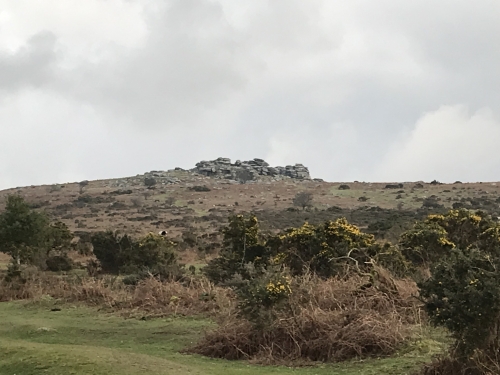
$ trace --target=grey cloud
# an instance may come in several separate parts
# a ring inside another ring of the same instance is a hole
[[[238,51],[237,36],[225,21],[221,8],[216,4],[206,1],[177,0],[150,18],[149,35],[144,45],[136,50],[123,52],[111,63],[104,61],[98,64],[86,64],[65,82],[69,90],[76,96],[118,116],[128,118],[145,128],[160,128],[164,126],[182,126],[200,118],[206,110],[226,99],[235,91],[243,89],[247,80],[238,61]]]
[[[31,37],[27,42],[25,46],[15,53],[11,54],[4,52],[0,54],[0,90],[7,91],[16,90],[25,86],[32,86],[39,87],[50,82],[54,77],[54,66],[57,61],[58,56],[55,50],[56,42],[56,38],[54,34],[48,31],[43,31]]]
[[[74,140],[74,162],[71,167],[87,179],[95,175],[138,173],[153,168],[188,167],[198,160],[221,156],[236,158],[268,157],[272,162],[283,164],[302,162],[310,167],[313,175],[331,180],[396,178],[398,173],[410,179],[413,173],[429,167],[433,179],[449,170],[452,161],[425,167],[426,159],[411,156],[429,152],[422,137],[408,141],[408,134],[432,136],[431,127],[446,121],[440,129],[439,139],[446,140],[446,131],[452,132],[482,123],[455,115],[426,116],[443,108],[466,105],[472,114],[484,107],[493,119],[500,117],[499,26],[500,5],[487,0],[476,1],[450,0],[407,2],[392,0],[372,2],[362,0],[338,1],[259,0],[245,4],[224,0],[217,1],[173,0],[162,2],[151,0],[152,7],[145,10],[144,20],[149,32],[140,46],[126,47],[104,42],[100,47],[106,51],[101,59],[82,59],[68,68],[58,51],[54,35],[46,34],[44,42],[33,40],[15,55],[2,54],[0,58],[0,81],[3,89],[18,93],[27,87],[35,88],[40,97],[56,92],[57,103],[67,103],[68,116],[56,119],[59,129],[72,129],[70,133],[84,132],[84,122],[74,124],[68,120],[71,110],[78,116],[81,105],[89,109],[85,117],[101,138],[91,153],[83,140]],[[497,137],[498,121],[488,120],[488,126],[481,127],[485,141]],[[403,153],[411,168],[403,173],[404,165],[390,162],[398,153]],[[480,176],[497,179],[492,166]],[[23,121],[35,123],[44,111],[40,108],[37,115]],[[106,146],[111,144],[114,158],[106,158]],[[445,158],[438,149],[430,153]],[[466,174],[467,169],[457,169],[457,174]],[[117,160],[128,160],[116,168]]]

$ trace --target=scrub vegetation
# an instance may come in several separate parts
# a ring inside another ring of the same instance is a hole
[[[500,374],[500,275],[500,230],[492,193],[478,200],[456,201],[451,194],[448,208],[437,194],[424,197],[417,208],[393,207],[383,207],[381,196],[397,193],[404,200],[406,188],[403,184],[389,184],[377,195],[368,189],[359,196],[359,183],[349,183],[349,189],[330,188],[332,193],[360,203],[356,207],[320,206],[324,201],[318,188],[290,191],[290,199],[274,192],[274,206],[245,211],[245,204],[216,206],[205,212],[190,207],[207,198],[186,199],[171,191],[162,191],[163,201],[154,197],[159,185],[143,182],[141,188],[149,192],[143,201],[135,197],[132,207],[115,197],[134,195],[134,191],[97,196],[92,182],[77,185],[77,206],[99,213],[98,205],[108,206],[107,215],[134,210],[146,221],[160,217],[155,205],[176,214],[177,221],[162,222],[148,232],[97,227],[88,232],[68,225],[49,206],[35,203],[20,194],[9,194],[0,216],[0,310],[3,321],[0,337],[0,373],[103,374],[167,373],[192,374],[241,373],[366,374]],[[212,194],[219,189],[213,185],[206,189],[186,189],[184,194]],[[412,195],[427,188],[413,184]],[[452,192],[435,183],[431,188]],[[57,194],[62,189],[50,189],[48,194]],[[287,198],[287,207],[278,207]],[[148,200],[152,208],[143,208]],[[184,216],[189,210],[192,220]]]

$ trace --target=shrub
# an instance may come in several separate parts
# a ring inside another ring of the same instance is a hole
[[[208,187],[204,185],[202,186],[197,186],[189,187],[188,190],[198,192],[208,192],[212,190]]]
[[[153,188],[156,184],[157,182],[155,178],[151,177],[145,177],[144,180],[144,185],[148,188]]]
[[[79,193],[82,194],[85,187],[88,186],[89,182],[88,180],[84,180],[80,182],[79,183]]]
[[[178,264],[174,249],[174,243],[162,236],[151,233],[142,238],[135,240],[126,235],[120,237],[117,233],[109,232],[98,232],[92,235],[92,243],[94,247],[94,254],[99,261],[103,272],[115,274],[121,273],[138,275],[142,278],[152,275],[162,278],[174,278],[179,277],[183,274],[182,267]]]
[[[119,273],[120,269],[126,265],[128,256],[132,251],[133,241],[128,235],[120,236],[117,232],[107,231],[105,232],[97,232],[91,235],[91,242],[93,246],[93,252],[97,259],[98,259],[103,272],[115,274]]]
[[[450,253],[450,250],[456,247],[464,249],[470,246],[480,246],[485,250],[492,253],[499,252],[500,248],[499,243],[495,236],[497,226],[483,213],[479,211],[475,213],[471,211],[463,209],[449,211],[446,215],[430,215],[423,221],[416,223],[412,229],[402,234],[399,242],[405,256],[410,260],[416,264],[427,264],[438,260]],[[490,245],[484,246],[485,242]]]
[[[47,258],[46,262],[47,268],[50,271],[56,272],[63,271],[70,271],[73,267],[73,263],[69,257],[65,255],[55,255]]]
[[[409,265],[399,251],[389,245],[380,245],[376,244],[372,235],[362,233],[359,228],[349,223],[343,218],[317,225],[305,224],[298,228],[291,228],[277,235],[264,235],[260,233],[257,219],[253,216],[246,218],[241,215],[230,218],[228,226],[223,229],[223,245],[218,257],[211,260],[204,269],[205,274],[213,283],[225,283],[238,274],[245,280],[251,277],[246,266],[249,262],[253,268],[254,272],[261,273],[271,266],[278,265],[286,266],[290,271],[292,275],[299,275],[309,271],[326,278],[340,273],[350,269],[365,269],[370,266],[370,261],[381,262],[400,274],[407,274]]]
[[[281,268],[270,268],[263,272],[256,274],[249,270],[251,277],[246,280],[237,279],[232,281],[232,285],[239,300],[238,308],[241,316],[249,321],[254,325],[256,329],[264,329],[269,326],[276,317],[275,312],[278,307],[287,301],[292,291],[290,283],[291,279]]]
[[[355,275],[345,279],[335,278],[325,280],[309,275],[283,281],[284,287],[279,286],[278,290],[288,290],[288,284],[292,292],[278,293],[279,303],[270,302],[271,307],[267,310],[272,318],[264,329],[256,329],[255,323],[244,318],[240,311],[231,311],[219,316],[219,326],[208,333],[189,351],[209,356],[233,360],[238,359],[249,359],[268,364],[285,364],[289,366],[297,363],[304,364],[304,361],[323,361],[334,362],[373,356],[389,355],[395,352],[410,334],[417,309],[411,294],[417,291],[415,284],[408,281],[381,278],[379,286],[366,286],[366,278]],[[248,296],[249,300],[268,301],[267,286],[262,283],[256,283],[251,288],[258,297]],[[272,291],[276,287],[273,281]]]
[[[500,324],[500,275],[498,271],[499,260],[493,260],[490,256],[478,249],[454,249],[448,257],[433,267],[431,278],[420,284],[421,294],[426,302],[425,307],[432,322],[436,325],[446,327],[455,339],[454,355],[465,361],[477,350],[492,354],[500,347],[500,336],[497,329]]]
[[[304,211],[306,207],[312,207],[313,197],[312,193],[304,192],[298,192],[293,199],[293,205],[299,207],[301,207]]]
[[[239,273],[245,277],[249,277],[244,266],[247,263],[253,263],[255,267],[259,268],[265,265],[269,259],[269,255],[263,245],[261,237],[259,233],[259,227],[257,218],[253,215],[246,217],[242,215],[237,215],[229,218],[229,222],[227,226],[222,229],[223,240],[222,247],[218,257],[211,260],[203,270],[204,274],[214,283],[222,283],[231,279],[235,274]]]
[[[454,246],[435,260],[435,263],[431,269],[431,277],[420,284],[421,295],[425,302],[425,307],[433,324],[446,327],[456,339],[449,356],[442,358],[423,372],[427,374],[438,373],[452,373],[452,369],[457,367],[468,368],[467,374],[490,374],[493,368],[500,369],[500,363],[498,359],[498,351],[500,347],[500,334],[498,328],[500,324],[500,275],[498,271],[500,264],[500,227],[481,213],[475,213],[465,210],[454,210],[445,215],[430,215],[425,223],[442,228],[446,234],[445,240]]]
[[[349,224],[345,218],[341,218],[334,221],[329,221],[316,226],[306,223],[301,227],[287,230],[272,241],[268,241],[269,246],[274,249],[271,253],[277,254],[275,259],[290,268],[292,274],[298,275],[308,270],[323,277],[329,277],[335,275],[342,269],[344,264],[351,262],[357,256],[351,252],[355,249],[367,248],[374,243],[373,236],[361,232],[358,227]]]

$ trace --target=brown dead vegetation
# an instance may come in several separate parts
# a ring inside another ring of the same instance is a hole
[[[260,363],[271,364],[303,365],[314,361],[333,362],[362,357],[392,355],[409,337],[414,327],[421,323],[419,301],[414,297],[417,293],[417,287],[413,281],[393,279],[387,271],[378,268],[376,279],[358,275],[324,280],[308,275],[295,279],[292,283],[292,293],[286,305],[272,311],[275,317],[269,325],[258,327],[241,317],[233,292],[228,288],[217,287],[201,277],[176,281],[162,282],[154,278],[145,279],[135,286],[127,286],[117,277],[87,277],[54,275],[29,268],[23,270],[23,280],[9,283],[0,282],[0,301],[23,299],[34,301],[45,301],[49,295],[55,304],[61,302],[82,303],[108,309],[127,317],[143,318],[173,315],[210,316],[219,323],[217,328],[209,332],[189,351],[213,357],[229,359],[245,359]]]
[[[24,269],[23,274],[23,283],[19,280],[8,283],[4,281],[0,283],[0,301],[24,300],[39,301],[47,297],[66,302],[80,302],[93,306],[105,307],[118,312],[125,316],[156,317],[175,314],[184,315],[212,314],[231,305],[231,298],[232,294],[229,290],[214,286],[205,279],[187,278],[183,280],[163,282],[152,277],[142,280],[136,287],[124,285],[118,277],[82,277],[53,275],[32,269]]]
[[[262,363],[298,363],[310,361],[325,361],[334,362],[361,357],[389,355],[395,352],[410,335],[412,327],[420,323],[420,308],[418,300],[413,297],[418,291],[414,282],[407,280],[394,280],[385,273],[385,277],[380,277],[377,285],[370,283],[367,277],[355,276],[322,280],[308,275],[293,282],[292,294],[286,307],[274,310],[276,318],[270,325],[260,329],[240,317],[235,310],[219,316],[219,325],[215,330],[207,332],[205,337],[190,351],[213,357],[229,359],[248,359]]]

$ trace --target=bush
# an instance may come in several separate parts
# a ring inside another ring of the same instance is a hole
[[[353,251],[359,249],[370,247],[374,242],[373,236],[361,232],[358,227],[349,224],[345,218],[341,218],[334,221],[329,221],[316,226],[307,223],[299,228],[291,228],[268,242],[269,247],[273,249],[270,253],[276,255],[274,261],[288,266],[293,275],[298,275],[307,270],[323,277],[328,277],[336,275],[343,269],[345,264],[354,264],[360,260],[368,260],[362,251]],[[362,258],[356,259],[359,255]]]
[[[254,273],[250,266],[248,273],[252,276],[245,280],[237,279],[233,279],[231,284],[239,300],[238,307],[240,315],[252,323],[256,329],[264,329],[269,326],[276,317],[275,312],[279,305],[284,304],[292,292],[290,284],[291,278],[285,273],[281,267],[277,268],[270,268],[263,272]]]
[[[65,255],[55,255],[47,258],[46,263],[47,269],[50,271],[56,272],[63,271],[70,271],[73,267],[73,263],[69,257]]]
[[[156,185],[157,182],[155,178],[151,177],[145,177],[144,180],[144,184],[146,187],[151,189],[152,188]]]
[[[224,283],[233,278],[237,274],[244,279],[251,279],[246,265],[250,263],[254,272],[258,274],[263,272],[271,266],[279,265],[286,266],[290,271],[292,275],[300,275],[307,271],[326,278],[346,271],[346,267],[358,271],[370,267],[370,259],[383,264],[400,274],[407,274],[409,266],[399,251],[389,245],[380,245],[376,244],[372,235],[362,233],[359,228],[351,224],[344,218],[326,222],[315,226],[307,223],[298,228],[291,228],[277,235],[264,235],[260,233],[257,219],[253,216],[246,218],[241,215],[230,218],[228,226],[223,229],[223,247],[218,257],[211,260],[204,269],[205,274],[213,283]]]
[[[210,261],[207,266],[202,269],[204,273],[213,283],[224,283],[231,279],[235,274],[239,274],[245,278],[249,277],[248,273],[245,268],[246,263],[253,263],[254,267],[259,269],[267,264],[269,257],[263,244],[263,239],[259,232],[259,227],[257,218],[253,215],[246,217],[242,215],[237,215],[229,218],[229,224],[222,229],[223,240],[221,250],[218,257]]]
[[[188,190],[198,192],[208,192],[212,190],[208,187],[204,185],[202,186],[197,186],[189,187]]]
[[[162,236],[151,233],[142,238],[135,240],[126,235],[120,237],[117,233],[109,232],[98,232],[92,235],[92,243],[94,247],[94,254],[99,261],[103,272],[115,274],[133,274],[138,275],[143,278],[151,275],[162,278],[175,278],[180,277],[183,273],[182,267],[178,264],[174,249],[174,243]]]
[[[220,316],[218,327],[206,334],[190,351],[207,356],[232,360],[239,359],[248,359],[268,364],[285,364],[289,366],[310,361],[335,362],[358,358],[393,354],[410,335],[416,312],[415,299],[410,296],[417,291],[415,284],[408,281],[381,278],[378,287],[374,286],[366,287],[367,280],[363,277],[353,276],[346,279],[334,278],[326,280],[309,275],[288,280],[272,282],[271,290],[275,290],[278,282],[284,283],[278,287],[278,303],[274,303],[264,283],[265,278],[249,287],[248,301],[269,301],[266,310],[272,318],[263,329],[257,329],[256,324],[242,317],[241,311],[230,311]],[[252,290],[258,297],[253,297]],[[253,311],[256,306],[249,306]],[[291,293],[287,292],[289,286]]]
[[[306,207],[312,207],[313,197],[312,193],[304,192],[298,192],[293,199],[293,205],[297,207],[301,207],[304,211]]]
[[[93,252],[99,262],[103,272],[106,273],[118,274],[120,270],[128,263],[128,259],[127,259],[132,252],[133,242],[131,238],[127,235],[121,236],[116,232],[109,231],[105,232],[97,232],[91,235],[91,242],[93,246]]]
[[[491,253],[500,254],[500,246],[494,231],[497,226],[483,213],[479,211],[475,212],[463,209],[458,210],[452,210],[444,215],[429,215],[424,221],[416,223],[412,229],[402,234],[399,242],[403,253],[409,260],[418,265],[432,263],[450,254],[450,250],[457,247],[463,249],[470,247],[480,247]]]
[[[459,357],[468,358],[476,350],[486,351],[500,348],[500,336],[497,329],[500,324],[500,275],[498,271],[499,260],[493,261],[489,255],[477,249],[470,249],[466,250],[454,249],[448,257],[433,267],[431,278],[420,284],[421,294],[426,301],[425,307],[432,322],[436,325],[446,327],[456,340],[455,348]]]

